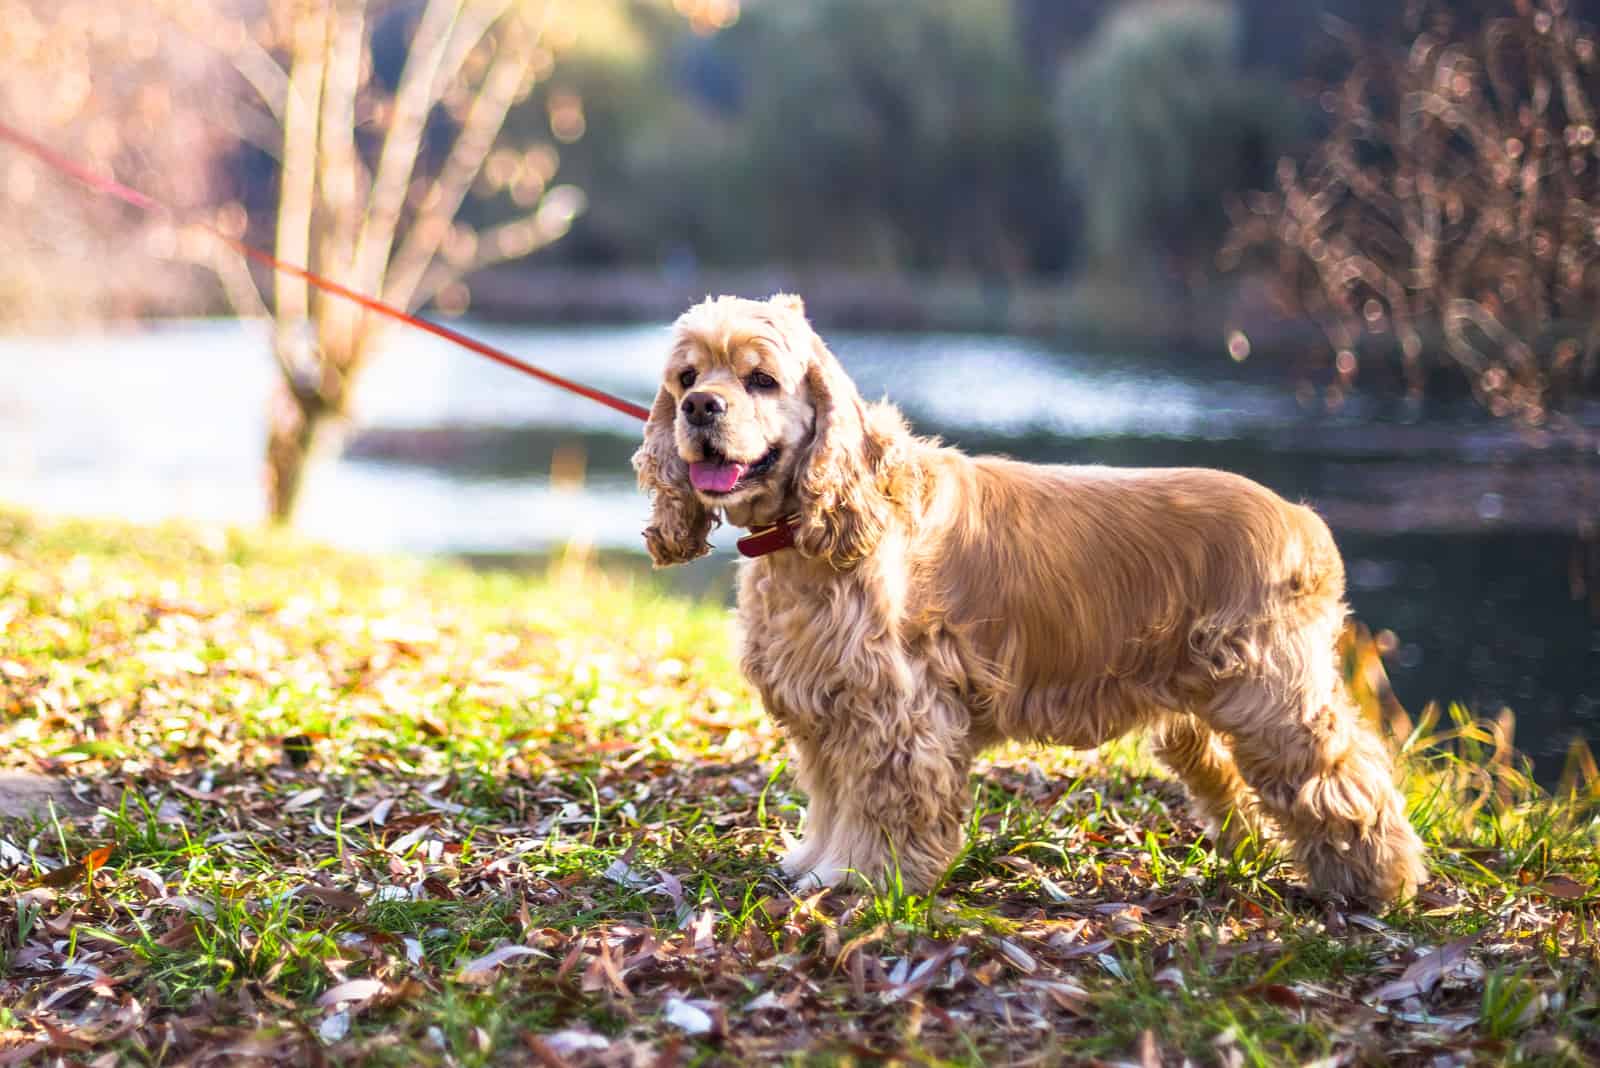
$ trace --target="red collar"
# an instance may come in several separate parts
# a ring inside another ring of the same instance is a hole
[[[757,558],[794,545],[793,517],[784,517],[774,524],[762,527],[753,528],[747,535],[736,542],[737,550],[746,558]]]

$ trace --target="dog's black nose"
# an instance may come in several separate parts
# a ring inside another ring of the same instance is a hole
[[[697,427],[705,427],[716,421],[727,409],[726,402],[715,393],[702,391],[686,394],[680,407],[690,424]]]

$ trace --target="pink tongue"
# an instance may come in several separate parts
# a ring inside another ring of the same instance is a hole
[[[690,464],[690,475],[691,483],[697,490],[724,493],[731,490],[745,471],[745,466],[737,463],[718,463],[699,462]]]

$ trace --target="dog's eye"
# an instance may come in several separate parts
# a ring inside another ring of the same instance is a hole
[[[693,385],[697,377],[697,373],[692,367],[681,372],[678,378],[679,383],[682,388],[687,389]]]
[[[754,371],[746,379],[747,387],[751,389],[767,390],[777,388],[778,382],[770,375],[761,371]]]

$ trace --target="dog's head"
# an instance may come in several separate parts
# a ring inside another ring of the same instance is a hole
[[[721,516],[746,529],[795,516],[795,545],[800,551],[848,568],[865,556],[882,532],[889,508],[882,481],[892,435],[863,403],[855,387],[807,321],[800,298],[781,294],[764,302],[723,296],[708,300],[686,311],[674,325],[672,346],[642,443],[633,460],[641,486],[653,495],[653,518],[644,537],[657,565],[683,562],[710,551],[705,537]],[[885,419],[898,424],[898,417],[886,409]]]

